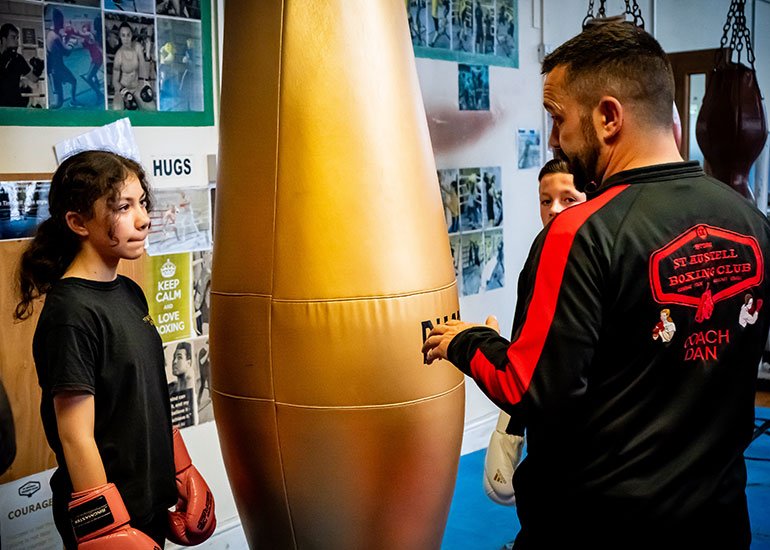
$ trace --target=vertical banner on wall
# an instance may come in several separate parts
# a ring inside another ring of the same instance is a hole
[[[150,313],[161,336],[164,343],[189,337],[191,335],[192,315],[191,253],[151,256],[149,264],[148,282],[145,288]]]
[[[19,479],[0,486],[0,533],[1,547],[5,550],[27,550],[33,548],[39,550],[62,550],[62,541],[55,527],[51,508],[52,496],[49,482],[54,470],[52,469]]]

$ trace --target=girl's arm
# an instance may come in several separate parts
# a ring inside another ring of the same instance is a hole
[[[94,420],[95,416],[94,395],[85,392],[71,391],[58,392],[54,397],[54,409],[57,422],[59,437],[61,441],[67,467],[73,486],[73,492],[83,491],[103,485],[107,482],[105,470],[94,437]]]

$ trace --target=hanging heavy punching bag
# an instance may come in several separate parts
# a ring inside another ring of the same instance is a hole
[[[765,114],[754,68],[754,57],[743,11],[745,3],[740,0],[732,0],[716,65],[709,78],[696,126],[696,138],[705,160],[705,170],[715,178],[730,185],[745,197],[749,197],[748,176],[752,164],[764,147],[768,132]],[[740,55],[745,37],[747,53],[751,68],[740,63]],[[730,50],[726,50],[728,29],[735,18]],[[738,63],[732,63],[728,51],[739,51]]]
[[[421,342],[434,323],[457,316],[458,298],[439,189],[416,72],[403,0],[261,0],[226,3],[220,124],[220,140],[210,334],[213,400],[219,436],[229,480],[250,547],[276,549],[439,549],[452,497],[463,429],[464,401],[463,376],[449,364],[424,366]]]

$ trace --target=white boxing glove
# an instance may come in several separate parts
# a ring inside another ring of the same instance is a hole
[[[510,420],[509,415],[501,411],[498,420],[496,428],[491,435],[485,458],[483,484],[486,495],[493,501],[499,504],[509,506],[516,505],[512,479],[515,469],[521,460],[524,443],[524,437],[516,435],[507,434],[505,431]]]

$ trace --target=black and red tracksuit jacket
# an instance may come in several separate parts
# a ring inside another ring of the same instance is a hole
[[[590,200],[564,211],[537,236],[521,274],[511,342],[483,326],[463,331],[449,344],[449,360],[473,379],[492,401],[527,426],[528,454],[513,478],[522,530],[516,548],[604,547],[627,548],[706,535],[707,547],[747,547],[750,534],[745,496],[746,470],[742,454],[753,436],[756,371],[769,329],[768,301],[770,224],[759,210],[729,187],[705,175],[696,161],[652,166],[615,174],[589,195]]]

